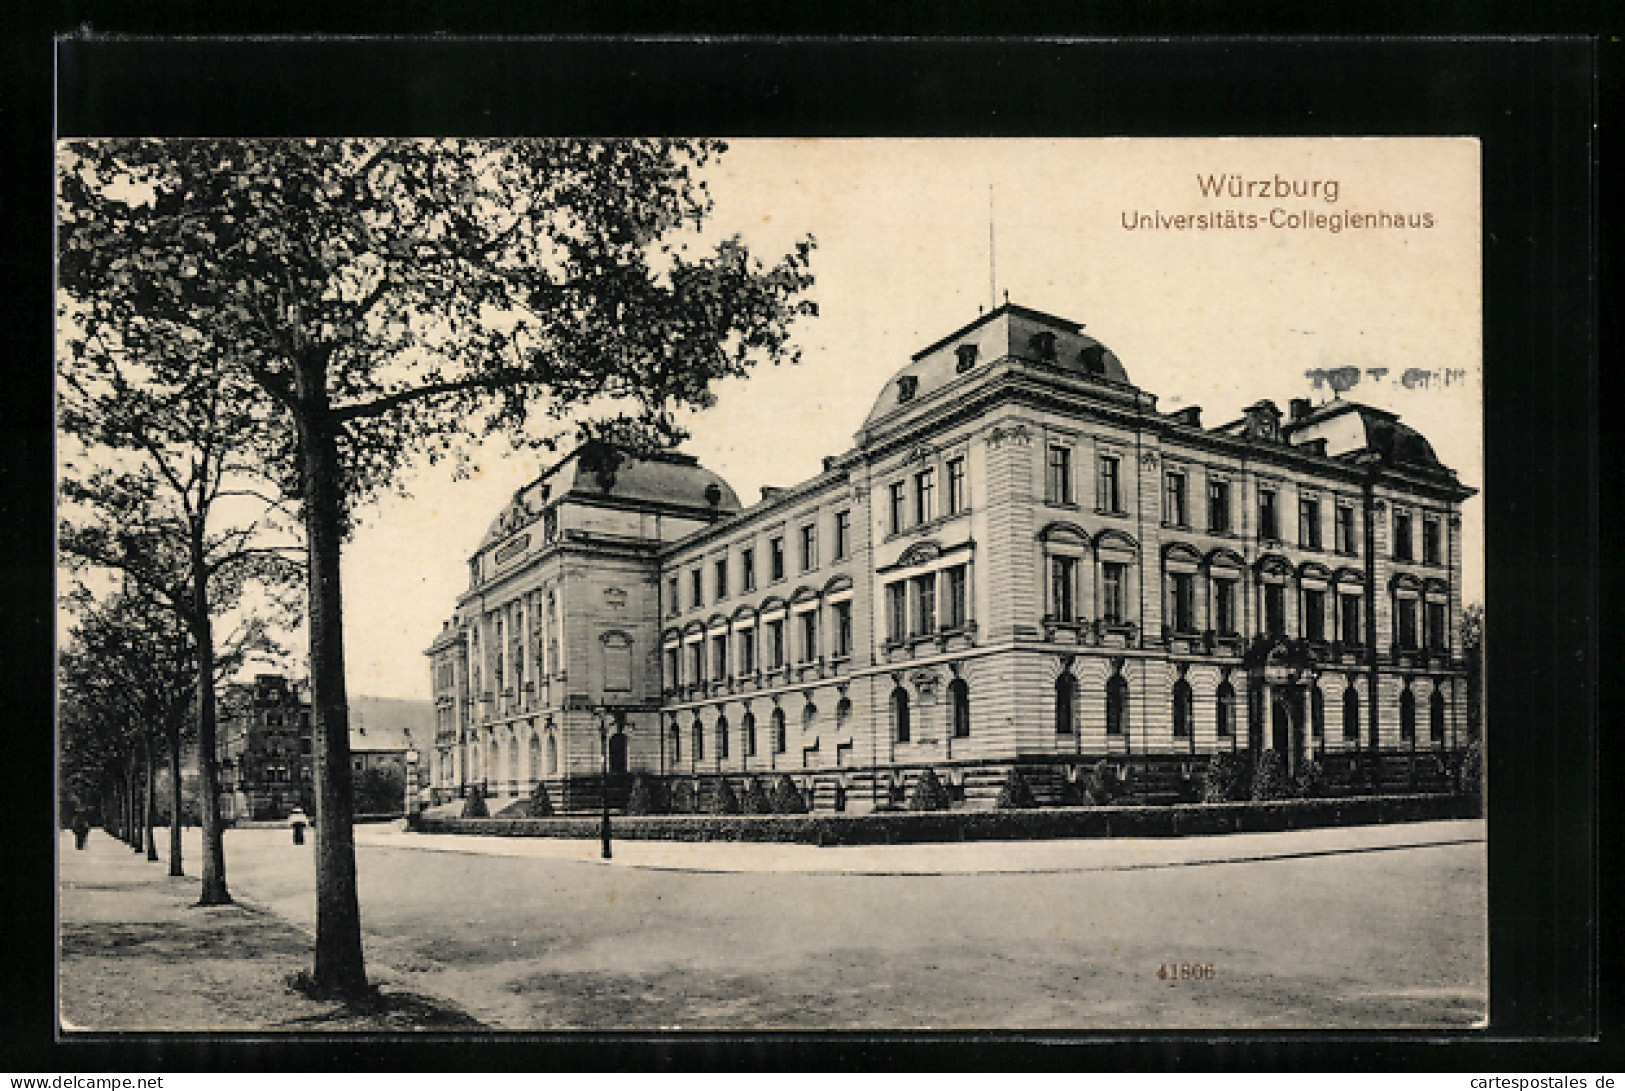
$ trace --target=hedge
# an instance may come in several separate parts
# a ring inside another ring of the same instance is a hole
[[[611,835],[626,840],[774,842],[837,845],[1072,838],[1163,837],[1381,824],[1478,817],[1478,800],[1465,794],[1371,796],[1159,806],[1105,806],[1024,810],[885,812],[862,815],[675,815],[615,817]],[[600,835],[599,817],[449,819],[420,816],[414,824],[419,832],[590,839]]]

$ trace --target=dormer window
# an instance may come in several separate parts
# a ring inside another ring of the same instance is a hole
[[[969,370],[975,365],[978,354],[978,346],[974,344],[961,344],[954,350],[957,358],[956,372],[962,373]]]
[[[1106,374],[1106,367],[1104,361],[1105,348],[1097,343],[1080,350],[1079,359],[1088,374],[1102,376]]]
[[[1032,335],[1029,341],[1029,347],[1040,360],[1053,361],[1056,357],[1056,344],[1055,333],[1048,331],[1042,331]]]
[[[898,380],[898,392],[897,399],[899,404],[907,403],[915,397],[918,387],[918,376],[901,376]]]

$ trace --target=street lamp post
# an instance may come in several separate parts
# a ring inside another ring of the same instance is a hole
[[[609,771],[607,718],[604,712],[600,711],[598,717],[598,723],[601,745],[602,775],[601,786],[601,855],[603,859],[611,859],[611,833],[608,788]]]

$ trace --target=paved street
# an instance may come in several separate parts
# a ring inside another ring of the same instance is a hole
[[[1170,840],[880,847],[853,851],[781,846],[619,844],[612,866],[596,861],[596,843],[486,838],[424,838],[378,827],[359,832],[358,868],[369,959],[390,966],[413,991],[447,998],[485,1023],[511,1029],[1042,1028],[1219,1027],[1324,1028],[1470,1025],[1484,1013],[1485,871],[1482,822]],[[228,874],[233,891],[308,929],[314,919],[310,845],[296,849],[284,830],[228,832]],[[1159,981],[1159,966],[1172,963],[1212,964],[1211,981]]]

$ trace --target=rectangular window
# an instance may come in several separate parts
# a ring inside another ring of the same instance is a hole
[[[943,624],[946,629],[962,629],[968,620],[967,585],[967,569],[963,564],[944,570],[943,605]]]
[[[833,552],[832,560],[839,561],[847,558],[851,549],[850,538],[850,511],[842,510],[835,513]]]
[[[936,573],[931,573],[911,579],[914,608],[911,629],[912,635],[927,635],[936,631]]]
[[[727,597],[728,593],[728,562],[725,556],[715,561],[715,597],[719,601]]]
[[[1195,631],[1194,590],[1195,576],[1190,573],[1171,573],[1172,627],[1175,632],[1188,633]]]
[[[1049,447],[1046,493],[1047,501],[1053,504],[1069,504],[1073,502],[1071,459],[1071,449],[1065,446],[1053,445]]]
[[[1122,513],[1120,482],[1120,460],[1114,456],[1101,456],[1098,463],[1098,491],[1097,504],[1102,512]]]
[[[691,684],[698,684],[703,682],[705,678],[704,663],[704,647],[698,640],[688,646],[689,655],[688,656],[689,662],[688,679]]]
[[[817,611],[807,611],[799,616],[800,662],[811,663],[818,659]]]
[[[900,581],[888,585],[886,589],[886,607],[887,637],[889,642],[894,644],[904,642],[907,634],[907,582]]]
[[[1336,531],[1336,548],[1338,552],[1348,555],[1358,554],[1354,508],[1350,505],[1338,505],[1335,513]]]
[[[947,475],[945,504],[947,514],[952,515],[966,510],[967,506],[966,494],[965,463],[963,458],[955,458],[947,461],[946,466]]]
[[[737,636],[739,663],[739,668],[742,675],[750,676],[757,671],[756,654],[756,633],[755,628],[740,630]]]
[[[901,533],[906,527],[906,484],[902,482],[894,482],[889,486],[888,499],[888,529],[891,534]]]
[[[681,613],[680,592],[680,578],[674,575],[668,578],[668,613],[675,615]]]
[[[785,579],[785,546],[783,537],[775,537],[770,540],[770,576],[772,581],[776,582]]]
[[[1408,562],[1413,559],[1412,520],[1408,512],[1395,510],[1393,518],[1393,559]]]
[[[1164,515],[1165,521],[1171,525],[1181,527],[1188,526],[1187,481],[1185,473],[1171,472],[1165,475],[1165,508]]]
[[[1423,518],[1423,562],[1430,564],[1442,564],[1441,533],[1441,522],[1435,518]]]
[[[1299,547],[1307,549],[1320,549],[1322,540],[1321,531],[1320,506],[1318,498],[1304,497],[1299,499]]]
[[[1218,480],[1210,480],[1208,484],[1208,530],[1213,533],[1228,533],[1230,529],[1230,485],[1228,481]]]
[[[1312,642],[1322,642],[1325,638],[1325,592],[1317,589],[1304,589],[1303,594],[1304,628],[1303,637]]]
[[[780,669],[786,664],[784,621],[781,619],[767,622],[768,650],[768,669]]]
[[[915,504],[915,525],[923,525],[935,519],[935,479],[934,470],[927,469],[915,475],[914,480]]]
[[[852,623],[851,604],[848,600],[832,604],[834,647],[833,653],[836,658],[845,658],[850,656],[852,651]]]
[[[703,571],[697,568],[692,570],[690,576],[691,588],[690,601],[691,607],[697,608],[703,604]]]
[[[1258,494],[1259,510],[1259,535],[1261,539],[1273,541],[1279,539],[1279,527],[1276,503],[1276,492],[1272,489],[1260,489]]]
[[[1446,607],[1444,603],[1428,602],[1425,607],[1428,648],[1434,651],[1443,651],[1447,648],[1446,633]]]
[[[1077,619],[1075,599],[1077,560],[1071,557],[1057,556],[1050,559],[1051,595],[1051,613],[1056,620],[1069,622]]]
[[[1125,619],[1126,565],[1120,562],[1108,562],[1101,564],[1101,595],[1103,620],[1109,623],[1122,623]]]
[[[1264,584],[1263,590],[1265,621],[1265,633],[1273,637],[1282,638],[1286,636],[1285,613],[1285,589],[1283,584]]]
[[[1417,646],[1417,600],[1408,598],[1396,601],[1396,637],[1398,648],[1405,650],[1415,650]]]
[[[727,634],[717,634],[712,637],[711,656],[712,680],[721,681],[728,675],[727,648],[728,641]]]
[[[675,648],[665,649],[664,660],[664,666],[666,674],[665,684],[668,689],[679,684],[679,650]]]
[[[748,547],[741,550],[742,590],[748,592],[755,590],[756,585],[754,561],[754,549]]]
[[[1237,631],[1235,601],[1236,582],[1232,580],[1214,580],[1213,585],[1213,622],[1216,632],[1221,635],[1234,635]]]
[[[805,572],[816,568],[818,564],[817,547],[817,524],[809,523],[800,528],[800,553],[801,571]]]
[[[1361,597],[1358,593],[1352,594],[1346,593],[1339,596],[1339,636],[1342,643],[1352,647],[1357,647],[1363,644],[1363,635],[1361,619]]]

